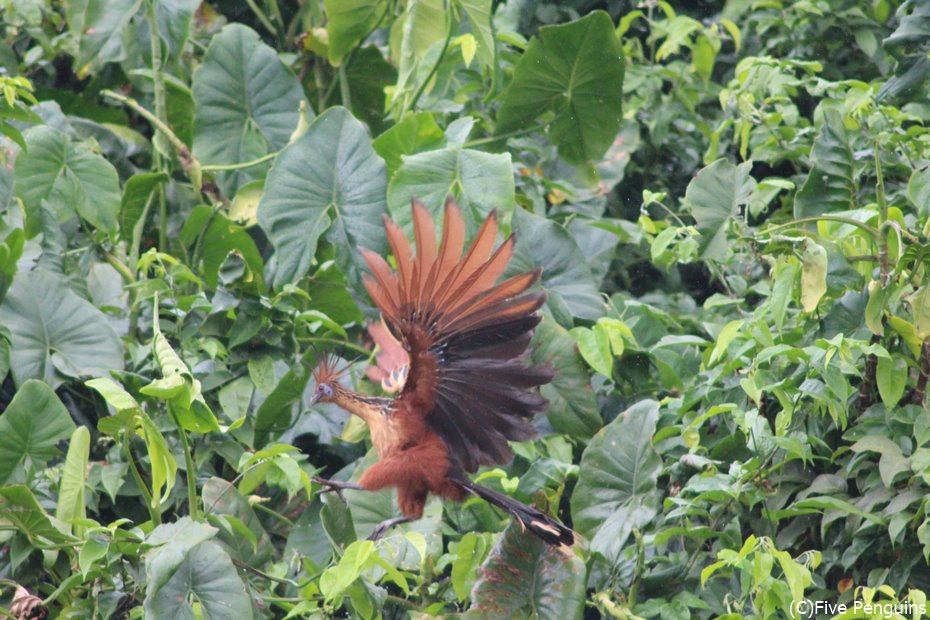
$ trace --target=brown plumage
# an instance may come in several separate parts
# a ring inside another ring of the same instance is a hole
[[[414,199],[412,207],[416,255],[399,226],[385,217],[386,234],[396,261],[396,274],[383,257],[367,250],[361,251],[373,275],[364,277],[365,287],[382,314],[382,322],[369,326],[369,332],[381,351],[368,375],[390,392],[400,392],[394,399],[363,396],[340,386],[333,363],[326,359],[314,373],[318,384],[314,400],[331,401],[367,421],[380,460],[363,474],[357,486],[321,481],[333,488],[352,486],[369,490],[396,487],[402,517],[385,522],[372,535],[376,537],[396,523],[420,518],[429,493],[460,502],[471,492],[505,509],[535,534],[551,544],[572,544],[572,531],[540,511],[470,481],[466,474],[483,465],[507,464],[513,456],[507,441],[523,441],[536,435],[530,420],[549,404],[534,388],[549,382],[553,372],[547,367],[525,363],[525,354],[539,317],[536,312],[545,301],[545,292],[528,290],[538,281],[539,269],[498,282],[512,256],[515,240],[512,235],[495,250],[498,228],[495,212],[486,219],[464,256],[465,224],[460,210],[450,199],[445,206],[441,248],[437,241],[435,223],[424,206]]]

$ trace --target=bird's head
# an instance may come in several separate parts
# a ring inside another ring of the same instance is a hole
[[[321,359],[313,371],[313,376],[316,382],[316,386],[310,401],[311,406],[319,402],[333,402],[339,393],[343,389],[339,382],[339,380],[344,373],[345,369],[339,370],[336,367],[337,360],[334,356],[326,354]]]

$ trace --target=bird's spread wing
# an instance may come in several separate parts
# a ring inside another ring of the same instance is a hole
[[[385,356],[374,376],[391,384],[391,374],[399,368],[391,342],[400,342],[407,356],[408,369],[403,375],[404,384],[399,398],[422,402],[427,424],[443,439],[451,455],[470,473],[480,465],[501,464],[512,458],[508,440],[527,440],[536,434],[529,421],[549,403],[532,388],[550,382],[553,373],[548,367],[525,364],[524,355],[539,317],[535,312],[545,301],[545,292],[527,290],[538,280],[540,269],[520,274],[498,283],[511,257],[515,241],[513,235],[494,250],[498,230],[496,214],[489,215],[464,256],[465,226],[461,212],[451,200],[446,202],[441,247],[437,242],[435,225],[426,208],[414,200],[413,215],[416,256],[399,226],[386,218],[387,235],[397,263],[396,274],[379,254],[362,250],[373,276],[365,278],[366,288],[381,311],[388,334],[371,332]]]

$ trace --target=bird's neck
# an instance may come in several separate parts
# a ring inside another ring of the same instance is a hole
[[[343,409],[365,420],[369,428],[373,445],[376,449],[380,458],[388,454],[401,443],[402,435],[401,430],[389,413],[394,399],[389,398],[376,397],[360,394],[344,388],[340,388],[336,391],[334,402]]]
[[[361,394],[345,388],[341,388],[336,391],[334,402],[343,409],[365,420],[370,426],[381,423],[382,418],[389,412],[392,403],[392,399]]]

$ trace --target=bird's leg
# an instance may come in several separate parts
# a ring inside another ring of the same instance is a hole
[[[369,536],[367,540],[375,541],[379,540],[389,529],[397,525],[417,520],[412,517],[401,516],[399,517],[391,518],[383,521],[377,525]]]
[[[312,476],[311,481],[325,487],[323,490],[319,491],[320,494],[334,492],[339,496],[343,503],[347,504],[347,501],[342,492],[344,489],[363,490],[362,486],[357,483],[338,481],[326,479],[316,476]]]

